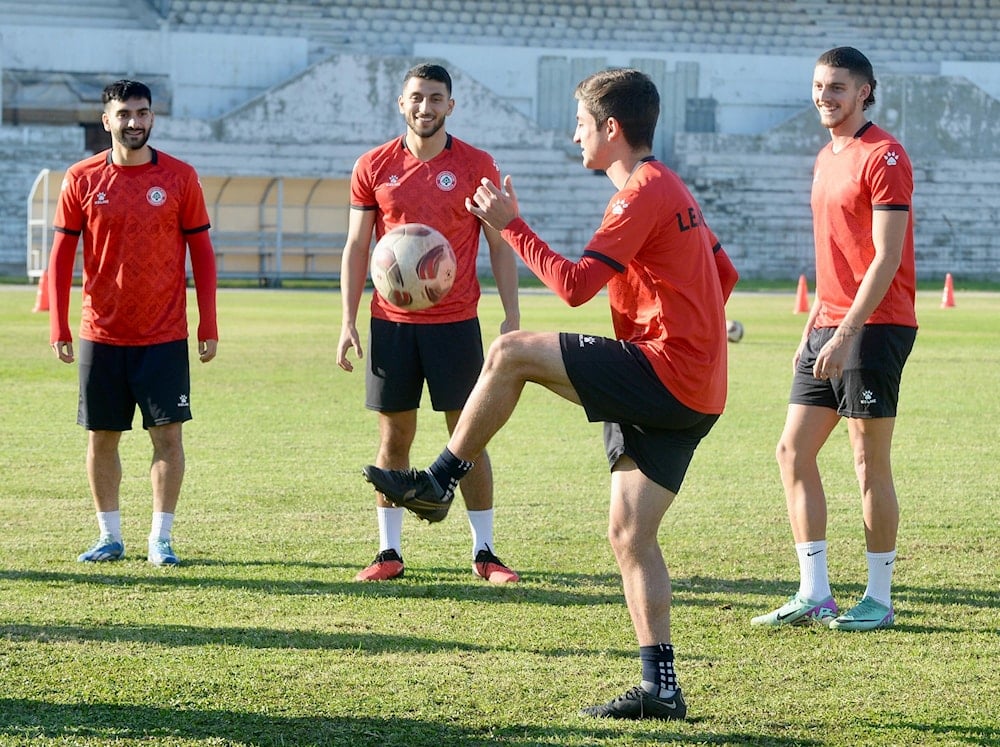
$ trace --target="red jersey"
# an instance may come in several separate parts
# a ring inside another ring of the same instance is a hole
[[[917,327],[915,311],[915,272],[912,207],[913,176],[911,163],[900,143],[884,130],[869,123],[845,148],[834,154],[832,142],[822,149],[816,159],[811,197],[816,257],[816,295],[820,303],[815,327],[835,327],[843,320],[855,297],[861,282],[875,255],[872,233],[873,210],[907,211],[908,219],[900,265],[886,294],[866,323]]]
[[[499,185],[500,175],[496,162],[489,154],[449,135],[444,150],[430,161],[421,161],[407,149],[404,137],[397,138],[362,155],[355,164],[351,180],[351,209],[376,211],[375,236],[379,240],[388,230],[406,223],[423,223],[436,229],[448,239],[456,255],[457,269],[453,287],[446,297],[433,307],[418,311],[403,311],[389,304],[378,293],[372,294],[371,317],[397,322],[422,323],[449,323],[476,318],[480,289],[477,272],[477,261],[481,231],[481,222],[465,208],[465,199],[473,193],[484,177]]]
[[[502,234],[538,277],[572,305],[584,302],[607,284],[615,337],[635,344],[648,359],[661,382],[683,405],[705,414],[721,414],[727,397],[727,345],[723,287],[713,251],[718,241],[704,221],[699,206],[679,177],[664,165],[650,158],[640,162],[624,187],[611,198],[601,225],[586,247],[580,262],[574,263],[551,251],[519,217],[506,227]]]
[[[184,339],[188,337],[186,306],[186,271],[187,237],[210,229],[202,190],[195,170],[184,162],[154,150],[150,163],[136,166],[115,166],[108,150],[77,163],[66,172],[54,220],[54,231],[74,237],[83,236],[83,293],[80,337],[95,342],[122,346],[151,345]],[[68,301],[76,242],[60,244],[57,238],[56,247],[50,264],[57,303],[52,309],[52,336],[57,340],[71,340],[68,325]],[[217,339],[215,315],[215,264],[210,242],[198,241],[198,256],[191,250],[201,311],[209,311],[210,318],[201,320],[202,339]]]

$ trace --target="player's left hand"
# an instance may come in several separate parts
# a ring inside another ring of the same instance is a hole
[[[497,230],[502,230],[513,220],[518,217],[519,211],[517,197],[513,188],[511,175],[507,175],[504,179],[502,191],[487,178],[483,178],[480,185],[470,199],[466,197],[466,206],[467,210]]]
[[[842,337],[834,335],[823,347],[817,356],[813,370],[814,378],[827,380],[841,377],[852,347]]]
[[[199,360],[203,363],[207,363],[216,357],[218,341],[216,340],[203,340],[198,343]]]

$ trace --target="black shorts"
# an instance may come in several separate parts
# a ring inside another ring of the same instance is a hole
[[[789,400],[790,404],[825,407],[836,410],[839,415],[850,418],[891,418],[896,417],[902,370],[915,342],[917,328],[894,325],[865,325],[840,378],[818,379],[813,376],[813,369],[818,353],[834,334],[836,327],[815,329],[810,333],[794,374]]]
[[[463,408],[477,380],[484,361],[484,355],[480,324],[477,318],[461,322],[440,324],[416,324],[392,322],[373,318],[370,326],[368,361],[366,369],[366,407],[381,412],[402,412],[419,408],[425,380],[434,411],[455,411]]]
[[[679,491],[696,447],[712,428],[720,416],[700,413],[679,402],[657,377],[650,363],[637,347],[629,343],[596,336],[561,332],[560,339],[563,360],[570,380],[581,401],[590,422],[605,422],[604,439],[609,465],[613,468],[623,454],[633,459],[645,476],[674,493]]]
[[[149,346],[119,346],[79,340],[79,379],[80,383],[78,423],[89,430],[131,431],[136,405],[142,413],[143,428],[187,421],[192,418],[190,406],[190,378],[187,339]]]

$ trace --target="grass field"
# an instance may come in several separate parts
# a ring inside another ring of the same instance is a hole
[[[819,629],[751,630],[748,619],[780,604],[797,586],[797,567],[772,450],[783,423],[791,356],[805,317],[792,313],[793,293],[738,293],[728,314],[745,322],[746,338],[730,348],[730,408],[697,454],[682,492],[664,521],[660,539],[674,578],[673,635],[691,720],[681,723],[609,723],[577,717],[578,707],[606,700],[638,681],[636,649],[606,533],[608,478],[598,425],[587,424],[576,408],[530,385],[511,422],[490,445],[497,483],[497,553],[524,576],[517,587],[493,587],[472,576],[468,527],[461,509],[433,527],[408,517],[404,526],[405,579],[375,586],[351,580],[378,548],[372,493],[358,470],[374,456],[376,418],[363,408],[363,375],[335,367],[340,297],[333,291],[223,290],[219,300],[222,342],[216,362],[193,366],[193,421],[185,429],[188,470],[174,535],[182,567],[156,570],[143,560],[151,507],[148,485],[149,442],[140,428],[123,438],[123,522],[128,552],[125,561],[89,567],[74,559],[97,535],[84,470],[85,432],[75,424],[76,368],[58,363],[47,346],[47,315],[31,313],[33,290],[7,285],[0,288],[0,478],[0,745],[510,745],[974,745],[1000,745],[1000,400],[1000,294],[958,292],[956,308],[941,310],[937,293],[921,292],[917,306],[922,328],[905,375],[894,455],[902,522],[894,589],[898,624],[892,630],[850,635]],[[864,538],[845,428],[840,428],[822,456],[828,493],[831,581],[839,601],[849,603],[865,588]],[[524,328],[609,332],[604,298],[572,311],[545,293],[522,297]],[[421,465],[437,454],[445,439],[442,418],[424,412],[413,461]],[[498,299],[487,295],[481,303],[486,334],[499,325]]]

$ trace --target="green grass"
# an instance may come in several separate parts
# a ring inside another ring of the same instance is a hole
[[[433,527],[408,517],[404,526],[405,580],[375,586],[351,581],[377,550],[372,494],[358,470],[375,455],[376,419],[363,408],[363,373],[346,374],[335,366],[340,297],[333,291],[223,290],[220,294],[221,354],[211,365],[193,364],[193,421],[185,428],[188,468],[174,539],[184,565],[166,570],[148,566],[143,551],[150,516],[148,439],[140,428],[123,438],[123,521],[129,557],[120,563],[85,566],[74,561],[97,533],[84,472],[85,432],[75,425],[76,367],[59,364],[47,347],[47,315],[32,314],[32,288],[0,287],[0,444],[0,745],[572,745],[1000,745],[1000,600],[1000,468],[998,384],[1000,295],[959,291],[955,309],[941,310],[939,291],[919,294],[921,332],[905,374],[894,456],[903,517],[894,589],[898,620],[895,630],[843,635],[820,629],[764,631],[749,628],[748,619],[779,604],[796,588],[797,568],[772,450],[783,423],[792,352],[805,317],[792,313],[793,292],[737,294],[728,313],[746,324],[745,341],[730,347],[731,395],[727,413],[697,453],[684,488],[662,525],[661,540],[675,583],[672,631],[691,719],[683,723],[604,723],[579,718],[576,708],[614,696],[638,679],[637,651],[605,533],[608,479],[598,425],[586,423],[578,409],[531,385],[511,421],[490,445],[497,482],[497,550],[525,579],[515,588],[492,587],[471,576],[468,526],[461,510]],[[860,594],[866,581],[859,501],[845,429],[840,427],[822,456],[830,504],[831,584],[844,604]],[[524,328],[608,332],[605,299],[571,311],[547,294],[527,293],[522,300]],[[446,438],[441,416],[424,411],[412,458],[420,465],[435,456]],[[496,296],[483,300],[484,331],[491,336],[500,323]]]

